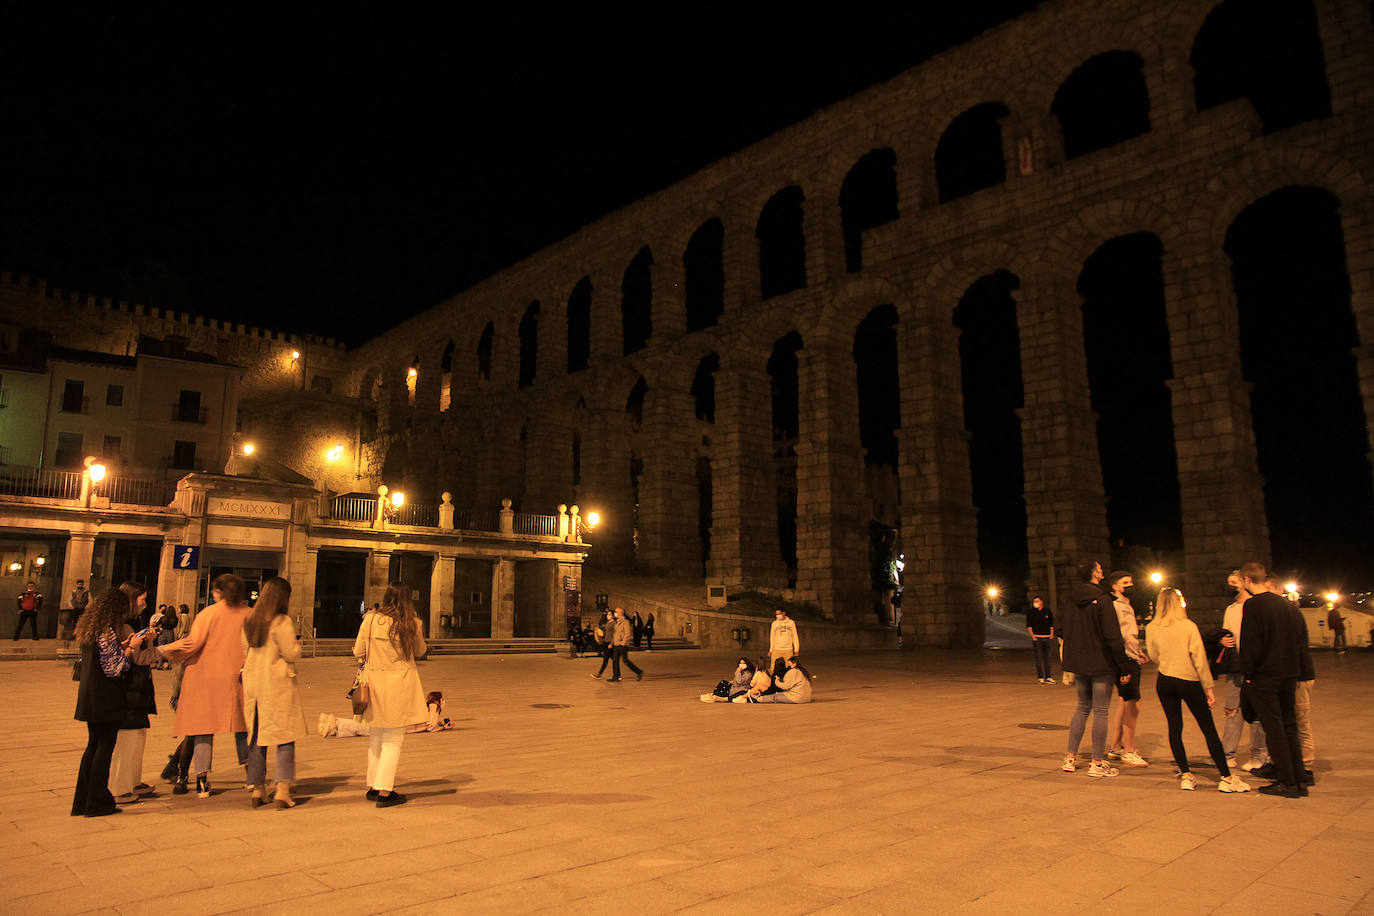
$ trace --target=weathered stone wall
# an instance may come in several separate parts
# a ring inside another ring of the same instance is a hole
[[[1315,2],[1333,114],[1268,134],[1245,99],[1198,112],[1188,54],[1213,1],[1064,0],[1022,17],[754,145],[597,222],[371,341],[356,353],[355,390],[378,373],[395,379],[414,352],[423,376],[453,341],[453,404],[482,404],[486,434],[530,424],[558,429],[557,438],[526,437],[527,493],[550,502],[569,486],[569,434],[582,435],[581,484],[570,497],[607,514],[606,528],[592,535],[594,562],[682,573],[694,566],[696,514],[689,465],[700,454],[712,461],[714,490],[711,571],[735,587],[781,587],[767,436],[768,375],[762,370],[771,343],[792,330],[801,333],[801,431],[797,448],[799,591],[838,617],[869,613],[866,515],[852,344],[856,326],[876,305],[891,304],[899,314],[901,531],[907,558],[906,626],[917,643],[965,646],[981,640],[977,550],[953,308],[973,281],[1003,268],[1016,274],[1025,404],[1020,411],[1033,587],[1044,591],[1047,562],[1061,569],[1084,552],[1106,556],[1104,494],[1083,349],[1082,308],[1074,285],[1085,259],[1110,238],[1152,232],[1161,242],[1174,378],[1170,381],[1183,506],[1186,586],[1195,602],[1220,604],[1224,571],[1245,557],[1269,554],[1248,398],[1240,367],[1235,296],[1221,243],[1240,210],[1276,189],[1295,184],[1325,189],[1339,197],[1361,349],[1357,352],[1367,414],[1374,413],[1374,225],[1366,182],[1374,170],[1374,37],[1368,5],[1351,0]],[[1051,103],[1066,77],[1091,56],[1116,49],[1139,54],[1150,98],[1148,133],[1069,160]],[[974,104],[996,101],[1011,111],[1001,122],[1006,182],[941,204],[933,154],[947,125]],[[885,146],[896,152],[899,219],[863,233],[863,269],[846,271],[839,199],[840,184],[860,156]],[[765,201],[790,184],[805,192],[806,286],[769,300],[760,300],[757,221]],[[713,217],[724,223],[725,310],[717,326],[686,334],[682,255],[695,228]],[[621,356],[621,281],[625,267],[646,244],[653,251],[652,337],[644,350]],[[592,287],[590,368],[566,372],[566,297],[585,276]],[[720,353],[716,417],[703,448],[685,387],[703,354]],[[541,301],[539,360],[533,386],[516,387],[517,326],[528,302]],[[638,553],[629,523],[631,454],[641,459]],[[478,378],[476,348],[487,322],[495,328],[491,379]],[[649,388],[642,427],[626,417],[625,400],[641,376]],[[430,387],[411,411],[445,423]],[[484,464],[492,474],[511,465],[503,444]]]

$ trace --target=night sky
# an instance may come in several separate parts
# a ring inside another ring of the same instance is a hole
[[[702,9],[695,20],[662,23],[636,18],[541,13],[533,24],[523,8],[508,14],[388,11],[382,19],[333,14],[328,18],[264,9],[237,19],[238,7],[130,5],[8,13],[0,63],[5,142],[0,143],[0,265],[85,291],[291,330],[316,331],[356,344],[375,333],[377,313],[396,319],[421,311],[603,215],[694,172],[703,166],[1037,4],[1023,0],[997,0],[947,12],[888,12],[801,21]]]

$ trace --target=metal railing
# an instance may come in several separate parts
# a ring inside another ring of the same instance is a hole
[[[207,422],[207,408],[176,403],[172,405],[172,421],[177,422],[186,422],[203,424]]]
[[[330,499],[330,515],[334,520],[371,522],[375,519],[377,498],[346,496],[337,496]]]
[[[0,494],[57,499],[80,499],[82,472],[48,469],[7,467],[0,471]]]
[[[175,494],[176,482],[130,477],[111,477],[95,485],[93,491],[95,495],[108,497],[112,503],[131,505],[166,506],[170,504]]]
[[[392,517],[392,522],[396,524],[426,527],[439,527],[439,513],[437,505],[422,503],[407,503],[397,510]]]
[[[522,514],[516,514],[513,519],[514,533],[518,535],[553,537],[557,537],[559,533],[559,516],[553,516]]]
[[[456,529],[462,530],[495,532],[499,530],[499,517],[497,511],[486,509],[455,510],[454,525]]]

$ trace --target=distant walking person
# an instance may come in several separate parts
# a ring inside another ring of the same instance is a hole
[[[107,589],[99,594],[77,624],[74,637],[81,651],[78,694],[74,718],[87,724],[88,741],[80,763],[70,815],[94,817],[115,814],[119,810],[108,787],[110,766],[119,728],[125,716],[128,656],[143,647],[143,640],[131,640],[127,646],[121,644],[119,630],[129,613],[128,597],[117,589]]]
[[[652,611],[644,621],[644,634],[647,650],[652,652],[652,645],[655,628],[655,617]]]
[[[1121,702],[1111,711],[1106,755],[1110,759],[1119,759],[1122,764],[1134,767],[1144,767],[1150,765],[1136,750],[1135,735],[1139,715],[1141,666],[1149,661],[1147,653],[1141,650],[1139,643],[1139,629],[1134,609],[1126,594],[1134,585],[1132,575],[1117,570],[1108,579],[1114,609],[1119,625],[1128,661],[1127,669],[1130,679],[1116,685]]]
[[[1101,563],[1090,559],[1079,563],[1077,569],[1080,581],[1064,599],[1057,619],[1064,642],[1064,669],[1074,672],[1077,695],[1077,705],[1070,724],[1066,756],[1060,768],[1066,772],[1075,772],[1077,755],[1090,714],[1093,718],[1092,733],[1092,763],[1086,775],[1095,778],[1119,776],[1119,771],[1107,764],[1104,756],[1108,724],[1107,715],[1111,691],[1115,683],[1126,683],[1129,679],[1128,664],[1117,616],[1110,599],[1100,587],[1103,576]]]
[[[36,582],[28,581],[24,590],[17,596],[16,603],[18,614],[18,618],[12,641],[19,641],[23,627],[27,623],[31,630],[32,639],[36,642],[39,638],[37,631],[37,618],[43,604],[43,594],[37,590]]]
[[[1344,619],[1337,603],[1333,602],[1328,614],[1328,625],[1333,637],[1333,649],[1337,654],[1344,655],[1346,651],[1346,628]]]
[[[597,625],[596,632],[601,651],[601,665],[597,672],[590,676],[598,679],[602,677],[613,656],[614,633],[616,622],[613,612],[607,608],[602,619]]]
[[[1240,664],[1244,681],[1244,696],[1263,725],[1276,781],[1259,788],[1261,794],[1293,798],[1306,796],[1308,792],[1301,770],[1302,754],[1296,711],[1296,692],[1298,681],[1314,679],[1313,664],[1308,646],[1306,624],[1300,612],[1283,598],[1266,590],[1265,583],[1267,572],[1262,563],[1253,562],[1243,565],[1240,572],[1245,591],[1251,596],[1244,604],[1240,645]]]
[[[636,680],[642,680],[644,673],[629,657],[628,653],[633,639],[633,627],[631,622],[627,617],[623,608],[617,607],[614,612],[615,622],[613,641],[613,675],[610,681],[617,682],[621,681],[620,666],[622,662],[631,670],[635,672]]]
[[[217,600],[197,614],[188,637],[158,648],[164,656],[173,661],[185,660],[173,729],[174,737],[192,737],[192,767],[196,777],[196,792],[200,799],[211,797],[210,775],[213,759],[213,744],[215,734],[230,733],[234,735],[239,765],[247,764],[247,730],[243,707],[243,686],[240,679],[246,656],[242,638],[243,625],[251,612],[246,600],[246,585],[239,576],[227,572],[217,577],[212,584],[212,596]]]
[[[775,664],[778,659],[786,660],[800,654],[799,636],[795,623],[791,620],[783,609],[775,609],[775,619],[770,628],[770,663]]]
[[[290,790],[295,778],[295,742],[307,734],[299,694],[295,663],[302,654],[292,622],[287,614],[291,590],[290,584],[282,577],[274,577],[264,583],[258,600],[243,629],[243,640],[246,652],[243,674],[244,715],[248,730],[247,783],[253,786],[250,801],[252,807],[263,805],[266,787],[267,747],[275,747],[275,793],[273,798],[278,808],[294,807]]]
[[[1186,704],[1204,738],[1210,754],[1222,777],[1217,788],[1224,793],[1248,792],[1250,787],[1231,771],[1211,713],[1215,700],[1212,675],[1203,642],[1196,624],[1188,618],[1183,597],[1175,588],[1165,588],[1159,594],[1156,604],[1156,614],[1147,631],[1147,653],[1159,663],[1156,691],[1167,722],[1170,747],[1180,772],[1180,790],[1195,790],[1196,779],[1191,772],[1182,736],[1183,724],[1181,705]]]
[[[1056,643],[1053,613],[1046,606],[1042,597],[1037,595],[1032,598],[1031,608],[1026,613],[1028,634],[1032,637],[1038,681],[1041,685],[1057,683],[1052,675],[1052,665],[1053,649]]]
[[[637,610],[632,617],[633,646],[637,649],[641,647],[644,631],[644,623],[643,619]]]
[[[426,698],[414,660],[428,650],[420,621],[412,607],[407,586],[397,580],[388,585],[379,609],[364,616],[353,650],[354,657],[365,660],[361,680],[370,693],[369,704],[363,714],[363,721],[369,728],[366,798],[381,808],[404,804],[407,798],[394,790],[396,773],[407,726],[426,720]]]

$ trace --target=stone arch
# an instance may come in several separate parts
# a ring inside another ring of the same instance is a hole
[[[984,101],[965,109],[946,124],[934,149],[935,175],[939,203],[946,203],[1004,183],[1007,179],[1006,160],[1006,140],[1002,123],[1011,117],[1011,108],[999,101]]]
[[[805,228],[805,192],[799,184],[793,184],[776,191],[759,211],[754,233],[758,246],[759,283],[760,299],[768,299],[807,287],[807,244]]]
[[[1172,214],[1151,202],[1139,199],[1122,199],[1094,204],[1084,208],[1061,223],[1045,245],[1045,259],[1076,272],[1084,261],[1105,242],[1113,238],[1145,231],[1156,236],[1164,246],[1166,263],[1177,256],[1185,243],[1185,228]]]
[[[700,224],[692,234],[683,250],[683,278],[686,315],[685,327],[689,333],[715,326],[725,309],[725,226],[719,218],[711,217]]]
[[[640,247],[625,269],[621,287],[621,310],[623,355],[629,355],[646,347],[652,334],[653,324],[653,256],[651,248],[646,244]]]
[[[1081,63],[1060,85],[1050,105],[1050,110],[1059,124],[1064,158],[1071,159],[1113,146],[1149,132],[1151,128],[1151,102],[1143,57],[1135,51],[1111,50],[1096,54]]]
[[[1004,269],[1018,275],[1025,289],[1031,261],[1021,248],[1001,239],[991,239],[962,248],[957,256],[944,256],[931,265],[922,282],[920,299],[927,304],[925,308],[953,309],[958,300],[969,287],[980,278]]]
[[[896,151],[891,147],[881,147],[867,151],[854,162],[842,181],[838,197],[847,270],[852,273],[863,268],[862,232],[899,219],[899,202]]]
[[[808,350],[813,342],[818,351],[835,346],[844,349],[850,344],[857,326],[872,309],[882,304],[891,304],[897,311],[899,321],[907,320],[914,312],[916,305],[911,296],[893,281],[882,277],[864,277],[846,284],[838,294],[827,300],[812,321],[797,321],[794,327],[808,343]]]
[[[593,298],[593,285],[590,275],[585,275],[579,279],[570,292],[566,305],[566,347],[567,369],[569,373],[587,369],[590,363]]]

